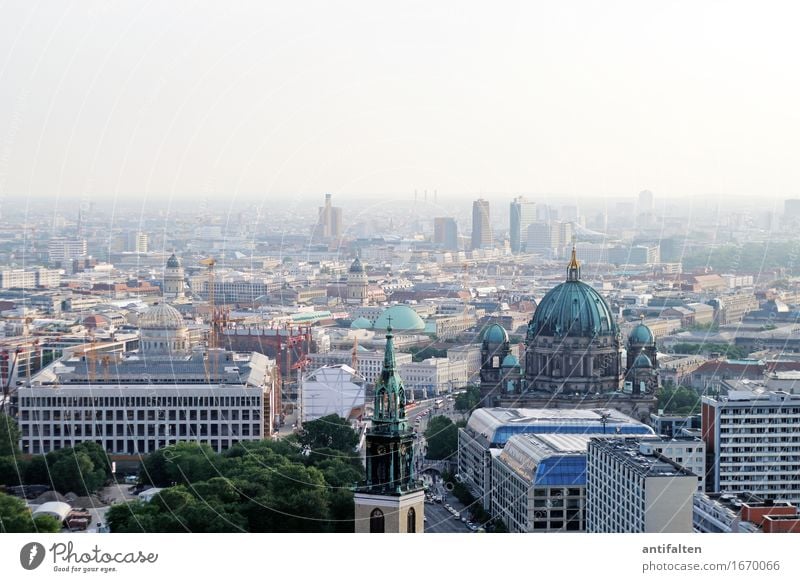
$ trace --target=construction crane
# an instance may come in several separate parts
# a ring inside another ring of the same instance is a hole
[[[353,344],[351,362],[351,366],[354,371],[358,372],[358,337],[355,335]]]

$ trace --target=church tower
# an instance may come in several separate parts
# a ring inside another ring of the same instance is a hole
[[[184,270],[179,260],[173,252],[167,261],[164,275],[163,292],[163,296],[175,300],[179,300],[184,298],[185,287],[184,276]]]
[[[369,282],[364,268],[359,257],[356,257],[349,269],[347,280],[346,293],[347,291],[346,303],[350,305],[368,305],[368,288]]]
[[[406,420],[406,394],[402,380],[397,372],[393,341],[392,329],[390,324],[387,328],[385,353],[382,372],[375,385],[374,410],[371,426],[366,435],[366,480],[363,485],[357,488],[354,496],[355,508],[355,533],[422,533],[424,518],[424,489],[421,482],[416,479],[414,468],[414,435]]]

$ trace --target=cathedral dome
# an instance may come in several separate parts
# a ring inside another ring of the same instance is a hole
[[[482,341],[494,344],[501,344],[509,341],[508,335],[505,329],[501,326],[497,324],[492,324],[486,328],[483,334]]]
[[[571,260],[567,270],[567,280],[549,291],[540,301],[528,326],[528,337],[532,338],[537,336],[556,337],[568,336],[589,338],[599,336],[617,336],[618,328],[607,302],[594,288],[580,281],[580,265],[576,258],[576,252],[573,247]]]
[[[643,323],[639,323],[632,331],[627,339],[631,345],[650,345],[654,343],[654,337],[650,328]]]
[[[179,311],[165,303],[160,303],[154,305],[142,314],[139,318],[139,328],[144,330],[153,329],[180,329],[186,327],[184,320]]]
[[[410,307],[406,305],[393,305],[384,311],[375,322],[374,329],[379,330],[385,330],[390,324],[395,331],[416,332],[420,332],[425,330],[425,323],[417,313]]]

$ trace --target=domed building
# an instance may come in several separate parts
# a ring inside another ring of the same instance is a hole
[[[179,260],[174,253],[167,260],[164,273],[163,286],[163,296],[175,300],[180,300],[184,298],[185,294],[185,283],[184,270]]]
[[[423,320],[415,310],[406,305],[398,304],[387,308],[376,320],[372,329],[379,330],[386,330],[389,326],[397,333],[407,333],[424,332],[426,326]]]
[[[188,353],[190,346],[188,328],[180,312],[166,303],[161,302],[152,306],[139,317],[138,324],[140,331],[140,352],[150,355],[173,355],[181,353]]]
[[[623,362],[623,342],[615,317],[605,299],[593,288],[581,280],[581,269],[573,247],[565,281],[549,291],[539,303],[528,325],[524,361],[524,377],[516,393],[502,392],[499,405],[535,408],[586,408],[609,407],[637,418],[647,418],[656,408],[657,368],[654,338],[645,325],[635,328],[629,338],[628,360]]]
[[[540,302],[528,326],[526,341],[526,386],[528,390],[552,394],[580,395],[604,393],[619,390],[623,376],[621,361],[621,345],[619,329],[607,302],[595,289],[580,280],[580,267],[573,248],[572,258],[568,266],[566,281],[549,291]]]
[[[350,305],[368,305],[368,294],[369,282],[364,268],[358,255],[351,265],[348,271],[346,290],[347,295],[346,299],[346,303]]]

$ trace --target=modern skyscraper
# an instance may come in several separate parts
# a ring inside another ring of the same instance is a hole
[[[338,239],[342,234],[342,209],[339,207],[333,207],[331,202],[332,194],[325,194],[325,205],[319,208],[318,217],[318,221],[315,227],[312,238],[316,241],[325,242]]]
[[[483,199],[479,199],[473,202],[472,225],[472,242],[471,249],[491,248],[493,245],[493,237],[490,218],[490,206],[488,201]]]
[[[510,242],[512,253],[520,253],[526,245],[528,228],[532,223],[536,221],[536,204],[527,200],[521,196],[514,199],[510,205]]]
[[[434,220],[434,243],[447,250],[458,250],[458,233],[457,224],[454,218],[448,217],[436,217]]]
[[[387,329],[383,369],[375,385],[374,408],[372,423],[366,434],[366,482],[355,492],[355,533],[422,533],[424,517],[424,489],[421,481],[417,480],[414,467],[414,434],[409,426],[406,415],[406,391],[402,380],[397,370],[391,325]]]

